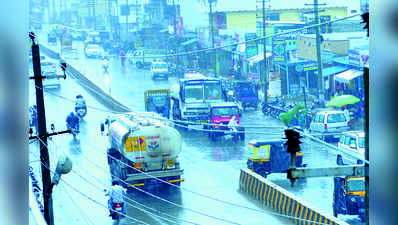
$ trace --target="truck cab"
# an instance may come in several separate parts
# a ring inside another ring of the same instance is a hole
[[[214,142],[218,136],[228,135],[232,135],[236,140],[239,138],[244,141],[245,137],[245,131],[243,126],[242,128],[239,115],[239,109],[237,104],[232,102],[222,102],[218,103],[210,103],[210,111],[209,116],[211,125],[205,127],[209,130],[208,134],[209,138]]]
[[[172,111],[173,119],[178,120],[187,128],[188,122],[193,123],[209,123],[209,116],[210,108],[209,104],[214,103],[225,102],[225,95],[222,90],[221,83],[219,79],[212,78],[208,78],[203,76],[195,76],[195,77],[184,79],[180,79],[179,84],[173,86],[171,91],[172,93],[172,103],[173,101]]]
[[[244,110],[248,107],[252,107],[256,109],[257,109],[258,103],[259,101],[258,90],[255,85],[251,82],[247,81],[237,81],[235,84],[235,97],[237,101],[241,103]]]
[[[365,177],[361,176],[348,176],[344,177],[334,177],[333,208],[333,214],[336,218],[339,214],[352,215],[358,215],[362,222],[365,221]],[[337,159],[337,165],[345,165],[342,160],[342,156],[338,154]]]
[[[155,112],[166,118],[170,118],[170,91],[168,90],[147,90],[144,95],[145,97],[145,108],[147,112]]]

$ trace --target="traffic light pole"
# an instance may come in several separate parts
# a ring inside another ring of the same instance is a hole
[[[47,134],[45,114],[44,99],[42,79],[41,73],[39,45],[35,43],[34,34],[30,33],[29,35],[33,43],[32,48],[32,56],[34,76],[36,93],[36,99],[38,119],[38,134],[41,140],[40,142],[40,154],[42,177],[43,191],[44,213],[44,217],[48,225],[53,225],[54,223],[53,210],[52,191],[51,176],[49,168],[50,168],[50,164],[49,155],[47,147]]]

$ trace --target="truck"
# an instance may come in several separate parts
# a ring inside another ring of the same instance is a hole
[[[130,64],[135,65],[137,68],[142,69],[144,68],[149,69],[151,66],[153,61],[160,60],[161,58],[160,59],[161,56],[166,54],[166,50],[156,49],[140,49],[138,50],[130,51],[126,53],[127,60]]]
[[[210,103],[210,121],[211,125],[207,126],[208,131],[208,135],[211,141],[216,141],[218,136],[231,135],[236,140],[240,139],[243,140],[245,139],[245,129],[241,125],[239,113],[239,109],[238,105],[234,102],[222,102],[220,103]]]
[[[343,177],[339,176],[340,177],[334,177],[333,207],[333,214],[336,218],[339,214],[352,215],[358,215],[362,222],[366,221],[365,220],[365,176],[347,176]],[[341,166],[348,165],[343,162],[342,157],[339,153],[337,156],[337,165]],[[362,164],[362,160],[358,160],[357,164]]]
[[[104,132],[107,127],[109,138],[109,146],[107,153],[108,163],[113,180],[121,180],[122,185],[126,188],[135,187],[139,187],[150,190],[162,186],[167,187],[166,182],[180,186],[182,181],[183,169],[180,168],[180,164],[178,158],[181,148],[182,138],[178,131],[164,122],[161,117],[154,113],[141,112],[137,113],[117,114],[111,117],[107,118],[105,122],[101,124],[101,131]]]
[[[172,108],[172,119],[187,129],[189,123],[200,123],[204,125],[210,122],[209,118],[210,108],[209,103],[225,102],[226,98],[221,86],[221,80],[214,78],[208,78],[201,75],[189,76],[185,79],[180,79],[178,84],[173,85],[171,90]]]
[[[253,83],[248,81],[236,81],[235,84],[235,97],[238,102],[240,102],[244,111],[247,109],[245,108],[251,107],[255,109],[257,109],[259,101],[258,90],[257,86]]]
[[[150,112],[155,112],[162,116],[166,118],[170,118],[170,92],[167,88],[162,90],[149,90],[145,91],[144,95],[145,103],[145,111]]]

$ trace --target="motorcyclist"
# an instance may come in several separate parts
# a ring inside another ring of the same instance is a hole
[[[79,119],[72,111],[68,116],[66,120],[67,125],[67,129],[70,130],[71,128],[75,128],[77,132],[79,129]]]
[[[80,94],[76,96],[75,106],[78,107],[85,107],[86,105],[86,104],[85,100],[81,94]]]
[[[112,203],[118,203],[123,205],[122,211],[125,213],[125,201],[124,197],[126,194],[126,189],[121,186],[120,186],[118,181],[114,180],[113,182],[112,180],[112,185],[108,191],[107,189],[106,195],[110,197],[110,198],[108,201],[108,208],[110,212],[110,215],[108,216],[112,216],[113,213],[112,208]]]

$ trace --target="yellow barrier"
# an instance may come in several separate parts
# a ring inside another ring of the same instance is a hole
[[[288,216],[294,217],[293,222],[298,225],[314,225],[319,224],[342,225],[348,225],[346,222],[342,221],[335,217],[327,215],[312,207],[308,203],[282,188],[248,169],[241,169],[240,178],[240,190],[248,194],[271,208],[278,213]]]

